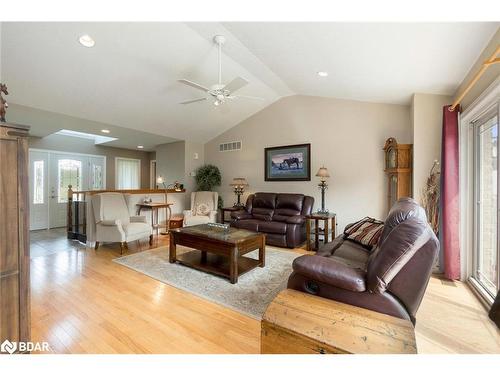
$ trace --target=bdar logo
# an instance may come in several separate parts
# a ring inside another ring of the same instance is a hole
[[[10,340],[5,340],[0,346],[0,351],[2,352],[6,352],[10,354],[12,354],[16,351],[17,347],[17,343],[13,342],[8,341]]]

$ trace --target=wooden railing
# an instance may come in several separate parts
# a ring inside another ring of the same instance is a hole
[[[67,207],[67,239],[75,239],[86,244],[87,236],[87,197],[96,194],[108,192],[113,192],[133,194],[165,194],[165,189],[145,189],[103,190],[77,191],[72,191],[72,185],[68,185],[67,198],[68,196]],[[173,193],[181,193],[186,191],[184,189],[180,190],[168,189],[168,194]]]

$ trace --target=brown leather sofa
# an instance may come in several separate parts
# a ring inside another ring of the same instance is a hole
[[[424,295],[439,248],[439,243],[428,223],[424,210],[412,198],[402,198],[392,207],[384,224],[384,228],[377,246],[371,253],[357,243],[347,240],[341,235],[318,251],[316,255],[305,255],[295,259],[293,263],[293,271],[288,281],[288,288],[294,289],[327,298],[409,320],[415,325],[415,315]]]
[[[247,199],[245,208],[231,213],[232,221],[230,225],[236,227],[266,234],[266,244],[282,247],[295,248],[304,242],[306,237],[305,226],[305,216],[311,213],[315,198],[301,194],[275,193],[268,193],[260,192],[250,195]]]

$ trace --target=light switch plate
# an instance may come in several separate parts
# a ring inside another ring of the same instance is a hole
[[[198,153],[194,153],[194,159],[197,160],[199,159],[199,154]]]

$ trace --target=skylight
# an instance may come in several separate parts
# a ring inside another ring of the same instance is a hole
[[[59,131],[54,134],[73,137],[86,139],[93,140],[96,145],[105,143],[113,141],[119,139],[117,138],[107,136],[99,135],[88,133],[75,131],[71,130],[63,129]]]

